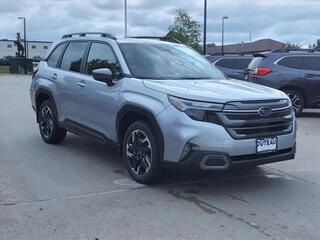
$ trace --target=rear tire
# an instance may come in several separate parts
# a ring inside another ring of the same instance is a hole
[[[298,91],[294,90],[291,90],[287,89],[289,90],[284,90],[284,91],[288,96],[290,99],[292,103],[293,108],[296,116],[302,115],[301,114],[303,110],[305,101],[304,100],[303,96]]]
[[[38,111],[38,118],[40,135],[45,142],[49,144],[57,144],[61,143],[64,139],[66,135],[66,130],[58,125],[58,120],[57,113],[55,107],[50,100],[45,100],[41,105]]]
[[[136,181],[143,184],[150,184],[155,182],[161,178],[162,174],[162,168],[160,162],[161,161],[160,156],[158,144],[154,133],[152,128],[147,121],[138,121],[131,124],[126,131],[124,136],[123,143],[123,158],[127,167],[127,169],[132,178]]]

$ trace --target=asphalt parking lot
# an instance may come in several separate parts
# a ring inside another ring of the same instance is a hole
[[[100,239],[253,239],[295,239],[318,240],[320,224],[320,111],[316,110],[307,112],[298,120],[297,159],[279,163],[266,165],[255,169],[209,174],[167,172],[164,180],[155,186],[144,186],[131,181],[116,151],[97,143],[69,134],[63,144],[55,146],[45,144],[40,138],[35,120],[35,115],[30,105],[29,94],[30,76],[0,75],[0,239],[8,240],[15,239]]]

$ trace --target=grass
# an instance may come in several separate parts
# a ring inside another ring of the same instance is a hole
[[[0,74],[4,74],[5,72],[5,74],[9,73],[9,66],[7,65],[0,65]]]

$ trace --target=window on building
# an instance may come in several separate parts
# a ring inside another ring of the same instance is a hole
[[[12,44],[8,44],[7,47],[8,48],[12,48]]]
[[[48,49],[48,46],[43,46],[43,49]]]
[[[32,45],[32,49],[36,49],[36,46],[34,45]]]
[[[85,42],[74,42],[69,44],[64,54],[61,64],[61,69],[77,72],[80,72],[81,63],[84,55],[85,49],[86,51],[87,43]]]

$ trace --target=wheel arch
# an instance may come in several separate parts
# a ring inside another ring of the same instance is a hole
[[[36,111],[37,113],[39,109],[42,102],[46,100],[50,100],[54,106],[56,111],[56,106],[54,98],[52,94],[49,90],[41,88],[42,89],[38,89],[35,95]],[[38,113],[37,115],[37,123],[38,121]]]
[[[289,90],[293,90],[298,92],[302,95],[304,102],[304,107],[306,106],[308,98],[307,100],[305,92],[301,87],[293,85],[285,85],[279,88],[282,91]]]
[[[145,120],[145,121],[149,122],[156,136],[155,136],[158,144],[159,144],[160,159],[164,158],[163,157],[164,149],[164,138],[158,123],[155,117],[150,110],[144,108],[140,106],[130,105],[125,105],[125,106],[121,108],[117,115],[116,121],[117,143],[118,147],[118,151],[122,154],[122,144],[124,135],[126,130],[133,122],[141,120]]]

